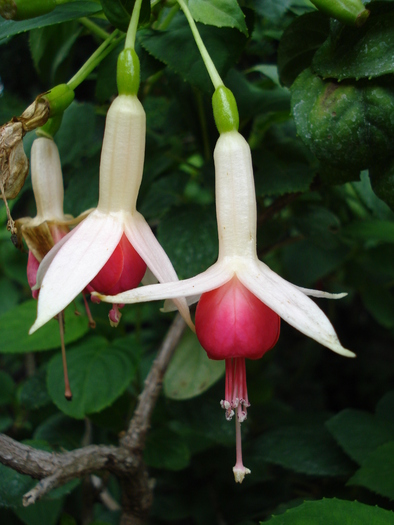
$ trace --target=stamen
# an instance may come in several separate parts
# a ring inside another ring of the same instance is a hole
[[[84,292],[82,292],[86,313],[89,321],[89,325],[92,329],[96,328],[96,323],[92,316],[89,305]]]
[[[241,423],[239,413],[241,410],[241,405],[238,410],[237,418],[235,418],[236,432],[236,463],[232,470],[234,474],[235,482],[241,483],[246,475],[251,473],[250,469],[246,468],[243,464],[242,455],[241,428]]]
[[[66,357],[66,352],[64,340],[64,315],[63,311],[58,314],[59,329],[60,333],[61,347],[63,366],[64,375],[65,391],[65,397],[68,401],[72,401],[72,394],[69,382]]]

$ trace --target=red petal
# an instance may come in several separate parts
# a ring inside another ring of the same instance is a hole
[[[136,287],[141,281],[146,269],[146,264],[139,255],[130,243],[124,233],[119,243],[110,258],[94,279],[90,282],[90,286],[95,290],[103,294],[110,295],[114,295]]]
[[[261,358],[263,354],[274,346],[278,339],[280,331],[280,317],[251,293],[235,276],[232,280],[217,289],[203,294],[197,306],[195,322],[197,337],[211,359],[245,358],[254,359]]]
[[[33,288],[36,284],[36,279],[38,268],[40,263],[39,262],[30,250],[29,252],[27,266],[27,278],[30,288]],[[32,290],[32,298],[37,299],[39,292],[39,290]]]

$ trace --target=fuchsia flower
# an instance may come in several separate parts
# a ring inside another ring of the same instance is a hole
[[[40,289],[37,318],[30,331],[31,334],[61,311],[84,289],[101,291],[105,293],[117,293],[135,287],[140,283],[147,266],[159,281],[177,281],[177,276],[169,259],[159,244],[144,218],[136,211],[136,202],[143,172],[145,144],[145,112],[138,98],[133,95],[120,95],[115,100],[108,111],[102,149],[100,168],[100,189],[98,206],[90,215],[56,245],[42,261],[37,274],[37,285]],[[179,299],[176,304],[191,327],[193,326],[185,299]],[[110,319],[115,325],[119,321],[118,302],[110,312]]]
[[[342,347],[332,325],[326,316],[308,296],[332,298],[340,298],[347,294],[334,294],[301,288],[290,283],[283,279],[257,258],[256,245],[256,203],[251,154],[249,146],[246,141],[236,130],[221,133],[214,152],[216,179],[216,202],[219,242],[219,254],[217,262],[203,273],[184,281],[146,286],[113,296],[99,296],[103,301],[129,303],[164,299],[189,298],[189,305],[199,299],[195,319],[197,336],[211,359],[226,359],[226,381],[225,398],[221,403],[229,420],[236,413],[237,460],[234,469],[235,480],[240,483],[249,471],[242,463],[240,424],[245,418],[249,403],[246,385],[245,358],[257,359],[274,346],[279,336],[280,317],[306,335],[341,355],[353,358],[353,353]]]
[[[31,150],[31,180],[38,214],[33,218],[22,218],[17,220],[17,229],[26,241],[29,249],[27,268],[27,276],[29,285],[32,289],[32,294],[34,298],[38,297],[39,290],[35,288],[37,271],[40,263],[45,256],[57,242],[61,240],[70,230],[69,225],[72,221],[72,217],[63,215],[63,202],[64,196],[62,171],[58,149],[53,140],[41,137],[34,140]]]

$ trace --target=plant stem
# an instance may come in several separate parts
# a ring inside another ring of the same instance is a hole
[[[67,85],[73,90],[83,82],[87,77],[104,58],[115,48],[118,43],[123,37],[116,39],[116,37],[121,33],[116,29],[99,47],[91,56],[80,69],[69,81]]]
[[[101,39],[105,40],[110,36],[107,32],[94,22],[90,20],[90,19],[86,17],[79,18],[79,22],[87,28],[91,33],[95,35]]]
[[[179,8],[178,4],[177,4],[172,7],[167,15],[164,19],[159,25],[158,29],[163,31],[167,29],[177,12],[178,12]]]
[[[125,45],[125,49],[128,48],[134,49],[136,36],[141,8],[142,0],[136,0],[134,6],[129,25],[126,36]]]
[[[196,25],[192,16],[188,8],[183,0],[177,0],[187,19],[194,37],[196,43],[198,47],[203,60],[209,75],[213,84],[216,89],[224,84],[209,54],[202,40]]]

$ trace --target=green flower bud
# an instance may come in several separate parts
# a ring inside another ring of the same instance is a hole
[[[329,16],[334,18],[345,24],[359,27],[363,25],[369,16],[370,11],[365,8],[361,0],[311,0],[312,3],[321,11]]]
[[[42,98],[43,98],[49,103],[50,109],[50,117],[53,117],[64,112],[74,99],[74,91],[66,84],[61,84],[51,89],[48,93],[44,94]]]
[[[0,0],[0,15],[6,19],[17,20],[24,20],[40,16],[50,12],[56,7],[56,0]]]
[[[137,95],[140,82],[140,64],[139,59],[134,49],[130,48],[126,48],[119,54],[117,65],[117,86],[119,95]]]
[[[230,90],[224,86],[219,86],[215,91],[212,98],[212,103],[215,122],[218,130],[220,134],[229,131],[237,131],[239,126],[239,117],[237,105],[234,96]]]

